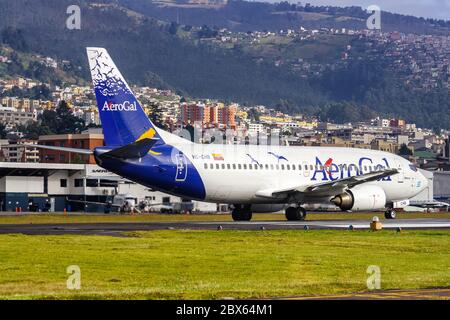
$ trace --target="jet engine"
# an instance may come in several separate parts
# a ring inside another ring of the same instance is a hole
[[[359,185],[343,193],[338,195],[331,199],[331,203],[332,202],[342,210],[346,211],[349,210],[358,211],[371,210],[375,210],[384,209],[386,205],[386,195],[384,191],[381,187],[377,186],[369,185]]]

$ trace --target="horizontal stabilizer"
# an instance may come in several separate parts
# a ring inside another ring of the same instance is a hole
[[[102,154],[100,157],[106,157],[122,159],[131,159],[140,158],[146,155],[159,139],[151,138],[145,138],[127,145],[122,147],[117,148]]]
[[[92,155],[94,151],[87,149],[83,149],[66,147],[54,146],[45,145],[33,144],[9,144],[5,145],[1,145],[1,148],[13,148],[11,147],[18,148],[23,147],[34,148],[38,148],[52,150],[61,151],[65,152],[82,154],[87,155]]]

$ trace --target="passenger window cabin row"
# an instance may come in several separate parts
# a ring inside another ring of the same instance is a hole
[[[363,168],[363,172],[367,172],[378,171],[384,169],[384,168],[377,166],[365,166],[359,167],[355,165],[348,165],[346,164],[335,167],[317,165],[307,164],[302,165],[300,164],[297,165],[293,164],[255,164],[217,163],[204,163],[204,169],[209,170],[279,170],[293,171],[297,170],[299,171],[306,170],[304,171],[312,170],[310,171],[319,170],[333,170],[333,172],[348,171],[359,171]]]

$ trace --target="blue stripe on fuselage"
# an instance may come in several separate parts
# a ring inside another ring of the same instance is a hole
[[[126,178],[153,189],[178,196],[184,198],[196,200],[204,200],[206,193],[204,184],[199,173],[191,161],[178,149],[165,143],[164,145],[156,146],[152,149],[153,154],[148,154],[139,161],[139,159],[122,161],[115,159],[103,159],[97,164],[108,170]]]

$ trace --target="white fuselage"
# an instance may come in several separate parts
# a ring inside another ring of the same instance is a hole
[[[311,186],[387,168],[394,168],[398,170],[399,174],[377,181],[366,183],[378,185],[384,190],[388,201],[397,201],[409,199],[422,191],[427,185],[427,179],[408,161],[403,158],[390,153],[365,149],[330,147],[313,147],[236,145],[200,144],[181,143],[176,145],[189,159],[194,165],[202,178],[206,191],[205,201],[223,203],[270,203],[274,201],[256,196],[257,192],[267,189],[283,189],[298,186]]]
[[[427,179],[407,160],[389,153],[363,149],[320,147],[290,147],[258,145],[195,144],[156,127],[149,119],[106,50],[98,47],[88,47],[87,52],[97,103],[102,124],[106,147],[96,148],[93,152],[97,163],[108,170],[154,189],[185,198],[220,203],[238,204],[234,211],[236,219],[251,220],[247,204],[298,204],[321,200],[330,202],[330,197],[342,196],[336,192],[352,192],[358,195],[351,199],[356,208],[379,208],[390,202],[409,199],[427,187]],[[305,217],[299,212],[291,210],[289,216],[294,221]],[[74,148],[53,147],[58,149],[73,152]],[[344,200],[332,199],[343,208]],[[85,155],[86,150],[74,150]],[[369,205],[372,197],[374,205]]]

